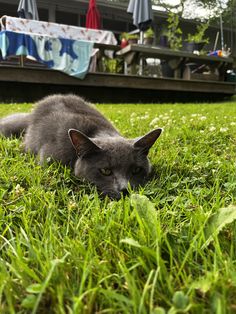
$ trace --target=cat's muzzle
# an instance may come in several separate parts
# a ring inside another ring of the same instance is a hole
[[[122,198],[123,197],[124,197],[129,194],[128,190],[126,189],[122,189],[122,190],[118,192],[119,191],[115,192],[117,191],[104,191],[103,190],[102,195],[105,199],[105,197],[108,197],[113,200],[118,200]]]

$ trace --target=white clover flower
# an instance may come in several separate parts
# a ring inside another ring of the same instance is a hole
[[[212,126],[210,128],[209,126],[209,131],[212,132],[216,130],[216,127]]]
[[[145,115],[140,117],[141,120],[145,120],[149,118],[149,114],[145,114]]]
[[[158,117],[154,118],[150,123],[149,126],[153,126],[156,125],[156,124],[159,120],[159,118]]]
[[[200,130],[200,133],[204,133],[204,130]]]
[[[77,203],[73,201],[69,201],[68,205],[68,209],[72,210],[75,209],[76,209],[77,205]]]
[[[17,184],[14,190],[15,190],[15,194],[18,196],[22,195],[24,193],[25,189],[23,187],[22,188],[20,184]]]
[[[228,128],[226,127],[222,127],[221,129],[220,127],[220,132],[222,132],[223,133],[228,131]]]
[[[170,119],[166,121],[167,126],[168,125],[173,124],[173,121],[174,120]]]
[[[201,116],[199,119],[202,121],[206,120],[208,118],[205,116]]]
[[[236,122],[231,122],[230,124],[231,126],[235,126],[236,124]]]

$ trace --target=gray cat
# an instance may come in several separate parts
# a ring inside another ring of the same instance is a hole
[[[45,98],[39,102],[33,112],[26,114],[24,113],[11,115],[0,120],[0,134],[8,137],[13,135],[18,136],[24,132],[24,146],[25,150],[39,156],[40,164],[51,158],[71,167],[77,177],[83,178],[96,185],[98,189],[103,195],[107,195],[112,198],[120,198],[121,193],[127,191],[128,183],[134,188],[140,185],[144,184],[150,172],[150,164],[147,157],[149,150],[161,134],[162,129],[158,128],[139,138],[135,139],[125,139],[104,116],[78,96],[72,95],[54,95]]]

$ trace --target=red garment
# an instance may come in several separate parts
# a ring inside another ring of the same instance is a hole
[[[96,0],[90,0],[89,3],[89,8],[86,17],[86,28],[96,29],[100,29],[101,24],[100,21],[100,14],[96,5]]]

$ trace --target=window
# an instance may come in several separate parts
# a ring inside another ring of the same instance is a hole
[[[56,23],[58,23],[62,24],[78,26],[78,15],[76,13],[72,13],[63,11],[56,11]]]
[[[41,21],[47,21],[49,20],[49,16],[48,11],[47,9],[38,8],[38,13],[40,22]]]

